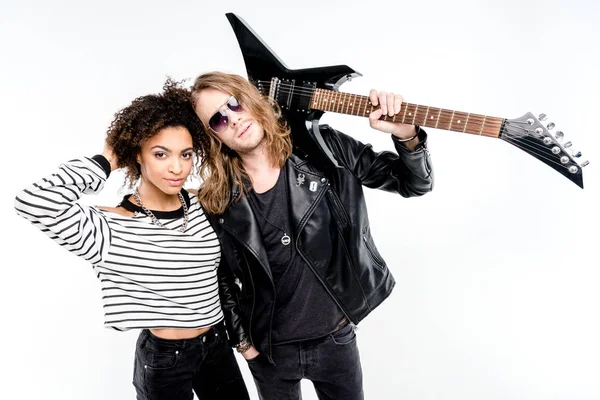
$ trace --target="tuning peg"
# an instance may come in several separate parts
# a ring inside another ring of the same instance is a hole
[[[556,132],[555,135],[554,135],[557,141],[562,141],[564,137],[564,133],[560,130]]]
[[[581,167],[585,167],[585,166],[589,165],[589,161],[587,160],[585,161],[581,164]]]
[[[545,121],[547,119],[547,115],[545,113],[541,113],[538,118],[541,121]]]
[[[572,151],[572,155],[573,157],[578,158],[582,156],[582,155],[581,151],[578,151],[573,149]]]
[[[554,129],[555,125],[553,122],[551,122],[547,124],[547,129],[550,130]]]
[[[564,144],[564,148],[568,148],[572,146],[572,142],[570,141],[569,141]]]

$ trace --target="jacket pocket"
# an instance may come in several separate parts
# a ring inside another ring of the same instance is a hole
[[[364,227],[362,230],[362,238],[369,257],[374,265],[381,270],[384,271],[386,270],[386,265],[384,261],[376,249],[372,241],[372,238],[369,231],[368,227]]]

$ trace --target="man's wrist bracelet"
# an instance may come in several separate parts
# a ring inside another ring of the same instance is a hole
[[[401,142],[406,142],[410,141],[414,139],[418,136],[419,132],[419,130],[417,127],[415,135],[413,137],[405,139],[401,139],[397,137],[395,137],[396,141]]]
[[[235,347],[237,352],[242,354],[243,353],[250,349],[250,348],[252,345],[247,339],[243,339],[242,341],[238,343]]]

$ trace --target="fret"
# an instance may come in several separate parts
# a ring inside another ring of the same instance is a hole
[[[439,122],[442,109],[439,109],[436,123],[435,127],[437,130]]]
[[[452,125],[455,113],[454,109],[452,112],[452,115],[448,129],[450,130],[452,129]]]
[[[424,120],[424,123],[421,125],[426,126],[427,126],[427,119],[429,112],[430,107],[428,105],[426,112]]]
[[[350,109],[350,108],[352,104],[352,96],[351,94],[347,94],[346,96],[345,94],[346,102],[346,114],[351,114]]]
[[[324,95],[323,91],[319,89],[319,97],[317,103],[317,105],[318,109],[322,110],[323,108],[323,99]]]
[[[400,122],[404,123],[405,121],[406,112],[408,107],[408,103],[403,103],[404,112],[403,114],[402,121]]]
[[[337,92],[333,91],[332,91],[330,99],[330,104],[329,102],[331,112],[337,112],[335,108],[337,100],[336,101]]]
[[[323,109],[323,102],[324,94],[322,90],[319,90],[318,108],[321,110]]]
[[[463,133],[465,133],[467,126],[470,114],[467,114],[466,122],[465,122],[464,126]]]
[[[337,96],[336,92],[332,92],[330,98],[329,105],[331,113],[332,112],[338,112],[335,110],[336,102],[336,96]]]
[[[413,114],[413,119],[411,125],[415,125],[415,122],[418,111],[418,107],[420,106],[416,105],[415,104],[415,108]]]
[[[483,131],[485,124],[486,116],[484,116],[483,121],[481,127],[481,131],[480,129],[479,135],[481,135]]]

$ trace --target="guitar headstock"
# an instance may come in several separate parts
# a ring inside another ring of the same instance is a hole
[[[563,175],[582,188],[583,184],[582,168],[589,164],[588,160],[580,163],[575,160],[581,158],[581,152],[573,149],[571,141],[563,142],[565,135],[559,130],[553,133],[549,132],[555,128],[555,123],[550,122],[545,125],[541,123],[547,119],[546,115],[541,113],[538,119],[532,113],[528,113],[519,118],[510,120],[506,119],[503,124],[499,138],[517,147],[551,167]]]

